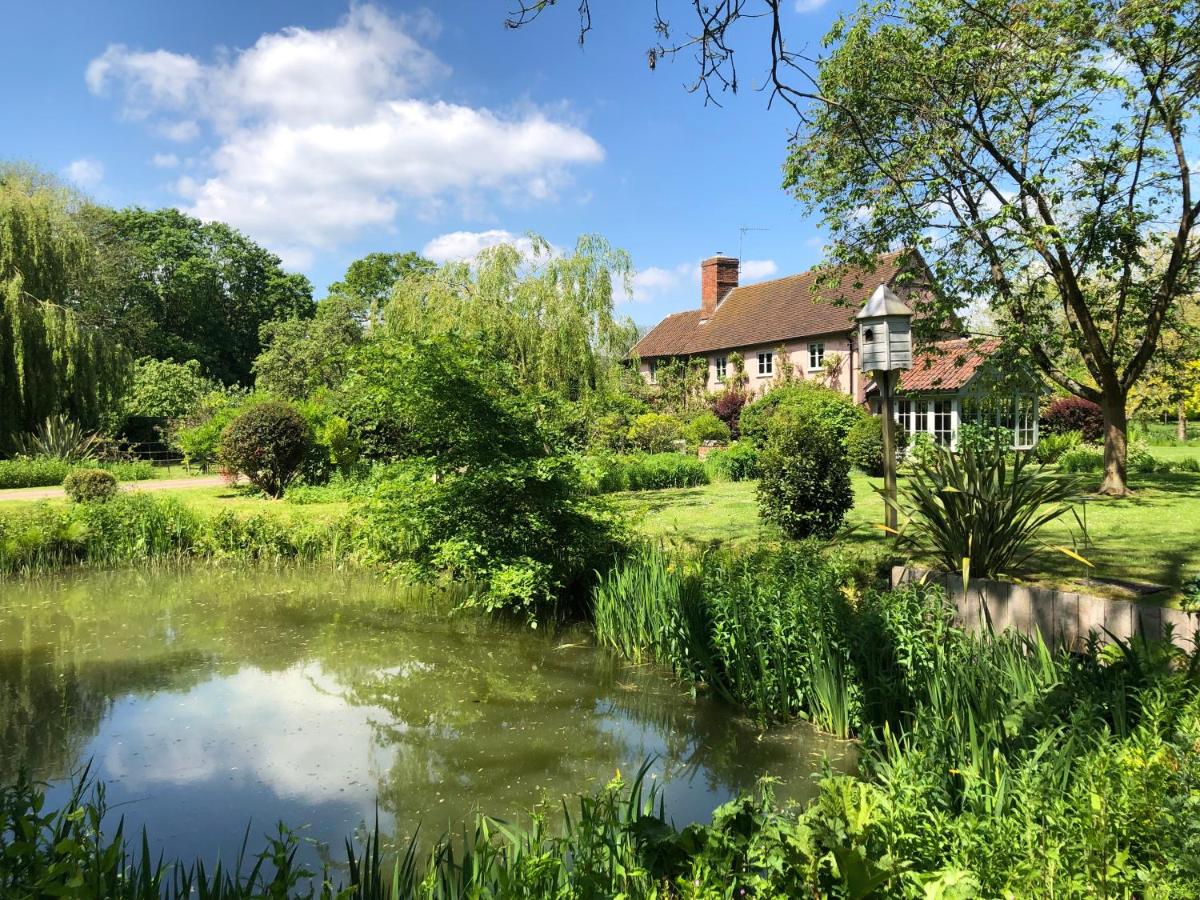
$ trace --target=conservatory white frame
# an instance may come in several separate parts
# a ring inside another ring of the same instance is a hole
[[[916,394],[897,397],[894,403],[894,418],[910,436],[919,432],[930,433],[938,443],[949,443],[951,449],[956,449],[959,430],[965,416],[971,424],[988,425],[1007,428],[1013,432],[1013,449],[1032,449],[1039,441],[1038,412],[1038,399],[1036,395],[1017,393],[1006,398],[1007,402],[999,403],[987,395],[942,393],[938,394]]]

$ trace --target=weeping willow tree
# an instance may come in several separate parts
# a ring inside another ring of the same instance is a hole
[[[93,428],[122,392],[130,361],[121,346],[107,339],[100,330],[82,321],[75,308],[97,264],[96,252],[73,216],[78,207],[74,195],[30,169],[0,168],[0,452],[8,448],[17,435],[32,430],[48,416],[62,414]]]
[[[596,236],[582,236],[571,254],[557,254],[544,239],[532,235],[529,252],[509,244],[488,249],[471,262],[452,262],[430,272],[413,273],[398,282],[384,313],[384,327],[393,335],[423,337],[438,335],[461,336],[513,366],[521,383],[532,389],[552,392],[569,401],[580,401],[615,391],[622,359],[636,340],[636,328],[630,319],[614,314],[614,285],[618,279],[627,286],[632,271],[629,255]]]

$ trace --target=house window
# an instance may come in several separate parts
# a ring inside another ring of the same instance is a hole
[[[718,381],[725,381],[727,370],[727,357],[723,356],[718,356],[715,360],[716,377]]]
[[[758,364],[758,372],[759,376],[768,376],[773,374],[773,352],[761,352],[757,354]]]
[[[907,433],[912,433],[914,430],[912,422],[912,410],[913,404],[911,400],[905,399],[895,400],[894,414],[895,412],[895,420],[903,429]]]
[[[648,364],[649,382],[653,384],[657,383],[657,368],[658,366],[657,359],[651,358]]]
[[[1029,448],[1034,445],[1036,416],[1033,403],[1030,398],[1018,397],[1016,401],[1016,425],[1013,445],[1017,448]]]
[[[936,400],[932,402],[933,434],[934,439],[938,444],[949,446],[953,438],[953,404],[951,400]]]
[[[815,371],[823,367],[825,356],[824,342],[808,343],[809,371]]]

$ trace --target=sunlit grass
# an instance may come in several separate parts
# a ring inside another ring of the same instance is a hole
[[[1200,475],[1188,473],[1132,475],[1133,496],[1118,499],[1090,495],[1079,511],[1088,528],[1088,541],[1070,515],[1048,526],[1042,534],[1047,543],[1076,547],[1096,566],[1095,575],[1163,585],[1173,589],[1200,572]],[[656,541],[683,547],[720,543],[734,548],[779,540],[778,532],[759,521],[753,481],[615,495],[621,506],[631,514],[639,531]],[[883,502],[874,491],[883,481],[857,473],[851,477],[855,503],[848,516],[849,533],[840,539],[852,546],[875,547],[889,539],[876,525],[883,521]],[[1083,564],[1071,562],[1059,553],[1047,551],[1036,554],[1029,562],[1029,577],[1049,584],[1066,585],[1088,574]],[[1163,459],[1200,458],[1200,447],[1154,447],[1151,452]],[[1156,601],[1174,603],[1176,595],[1154,595]]]

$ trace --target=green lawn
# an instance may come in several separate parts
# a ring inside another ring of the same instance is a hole
[[[349,504],[345,502],[302,504],[271,500],[242,488],[221,485],[217,486],[185,487],[155,491],[151,495],[157,498],[173,497],[203,515],[214,515],[223,510],[231,510],[241,515],[265,512],[292,521],[332,519],[347,511]],[[28,501],[20,500],[6,501],[0,504],[0,513],[28,508],[41,504],[62,505],[68,502],[64,497]]]
[[[1155,583],[1177,588],[1185,579],[1200,575],[1200,475],[1192,474],[1133,476],[1134,496],[1122,500],[1091,496],[1079,507],[1080,518],[1087,526],[1088,540],[1074,518],[1068,517],[1047,528],[1042,538],[1051,544],[1063,544],[1076,549],[1095,564],[1097,576]],[[618,494],[614,496],[645,535],[679,546],[703,546],[718,543],[746,546],[779,538],[778,531],[758,521],[754,483],[718,483],[696,488]],[[876,525],[883,520],[883,504],[873,488],[882,482],[857,473],[851,478],[856,502],[848,518],[849,532],[839,539],[851,546],[866,547],[890,540]],[[1028,573],[1031,578],[1048,584],[1066,584],[1089,573],[1085,566],[1049,549],[1032,558]],[[1200,447],[1164,447],[1151,450],[1159,458],[1200,457]]]

